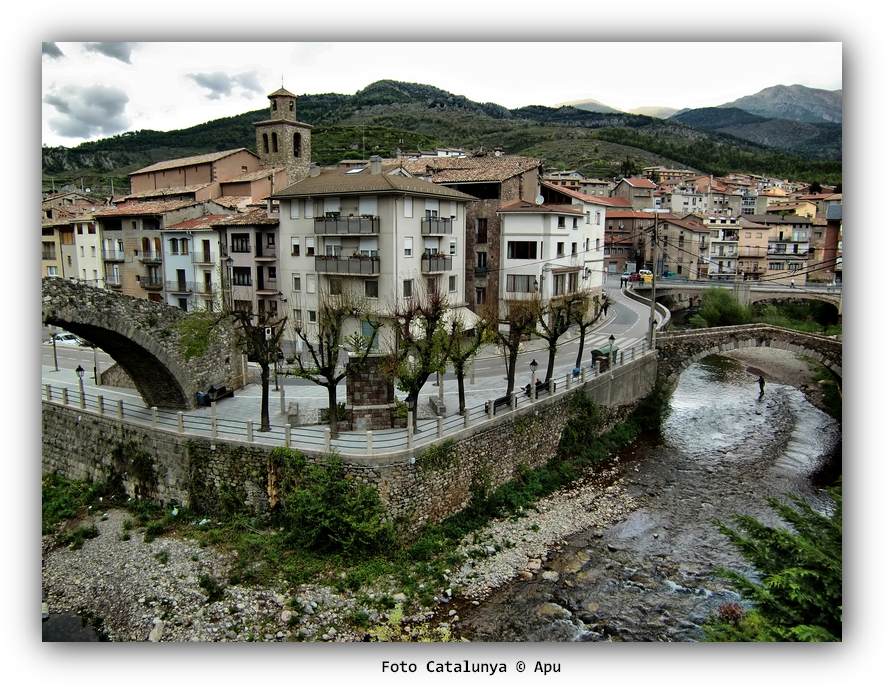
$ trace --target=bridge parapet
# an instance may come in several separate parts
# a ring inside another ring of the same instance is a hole
[[[658,377],[668,383],[673,383],[685,369],[706,356],[736,349],[764,347],[790,350],[810,357],[826,366],[840,378],[842,374],[842,341],[831,337],[796,331],[781,327],[763,324],[719,327],[699,330],[659,333],[656,339],[656,345],[660,353],[658,360]]]

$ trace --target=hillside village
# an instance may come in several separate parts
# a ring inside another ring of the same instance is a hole
[[[686,170],[652,167],[615,181],[585,177],[577,171],[546,171],[539,159],[509,155],[504,148],[474,152],[455,149],[403,152],[388,160],[378,156],[321,167],[311,161],[311,126],[297,120],[297,96],[282,88],[269,95],[269,119],[254,122],[257,154],[243,148],[160,162],[130,173],[130,193],[98,202],[87,193],[70,190],[43,197],[42,276],[63,278],[194,311],[227,305],[259,312],[266,321],[285,315],[291,320],[315,324],[323,295],[356,292],[381,318],[392,315],[400,301],[437,291],[468,321],[490,305],[501,311],[513,300],[538,298],[545,303],[577,291],[596,298],[642,268],[661,278],[806,284],[841,282],[841,192],[753,175],[701,176]],[[389,329],[374,343],[391,344]]]

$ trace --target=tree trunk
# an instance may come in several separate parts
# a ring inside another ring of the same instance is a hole
[[[261,425],[259,429],[260,432],[270,432],[269,399],[270,369],[268,364],[259,362],[261,367],[262,394],[261,403]]]
[[[514,387],[516,367],[518,352],[518,345],[514,348],[509,350],[509,360],[507,372],[507,388],[506,395],[509,396],[513,391]]]
[[[577,358],[575,363],[575,367],[580,367],[584,350],[586,329],[583,325],[579,328],[581,329],[580,342],[579,344]]]
[[[554,372],[554,364],[557,352],[557,346],[554,344],[550,344],[548,352],[548,364],[546,373],[544,383],[549,383],[551,379]]]
[[[330,382],[327,386],[329,407],[329,426],[332,439],[333,438],[338,438],[338,432],[337,410],[336,393],[336,384]]]
[[[465,398],[464,375],[463,371],[457,373],[458,386],[459,408],[459,413],[463,414],[466,409],[465,404]]]

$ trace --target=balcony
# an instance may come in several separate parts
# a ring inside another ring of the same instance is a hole
[[[121,250],[103,250],[103,261],[121,262],[125,261],[125,253]]]
[[[488,271],[488,267],[476,267],[474,271],[474,275],[478,278],[482,278],[487,277]]]
[[[259,248],[255,256],[255,261],[266,260],[271,260],[275,261],[277,258],[277,250],[276,246],[271,246],[267,247]]]
[[[48,251],[44,250],[42,253],[42,260],[46,260],[53,261],[57,260],[56,253],[54,250]]]
[[[430,272],[435,272],[448,271],[452,270],[453,265],[452,256],[434,255],[424,255],[421,260],[421,272],[425,273]]]
[[[351,235],[362,235],[377,234],[379,231],[379,218],[375,216],[364,215],[359,217],[346,217],[334,216],[318,217],[314,218],[314,230],[315,234],[326,235],[336,235],[340,234]]]
[[[315,270],[319,273],[332,273],[356,275],[367,275],[378,274],[380,271],[380,261],[378,257],[371,257],[365,256],[351,257],[317,256],[315,259]]]
[[[160,263],[162,260],[162,253],[154,251],[145,251],[140,254],[138,258],[143,263]]]
[[[118,288],[122,287],[122,282],[121,277],[112,275],[105,276],[105,286],[112,288]]]
[[[192,263],[197,264],[212,264],[216,263],[217,257],[215,253],[208,251],[196,251],[192,253]]]
[[[453,222],[450,218],[421,218],[421,233],[425,235],[432,234],[451,234]]]
[[[148,290],[163,290],[164,281],[158,278],[154,278],[142,277],[140,280],[140,284],[143,289]]]
[[[210,282],[205,282],[201,283],[198,282],[194,283],[189,283],[192,287],[192,291],[198,294],[206,296],[212,296],[221,290],[220,285]]]
[[[194,291],[195,283],[188,281],[165,281],[165,288],[167,292],[172,293],[190,294]]]

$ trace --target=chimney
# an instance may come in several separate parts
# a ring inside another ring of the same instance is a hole
[[[315,177],[320,175],[320,169],[319,165],[315,163],[311,163],[309,173],[310,177]]]
[[[370,174],[375,175],[381,173],[382,160],[379,155],[372,155],[369,160],[370,168]]]

